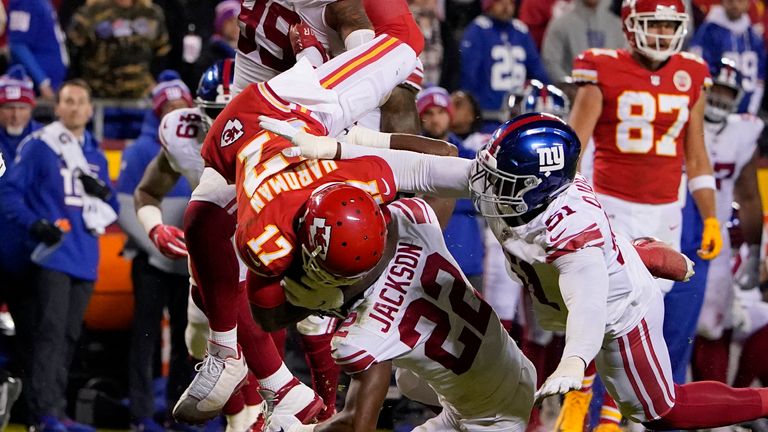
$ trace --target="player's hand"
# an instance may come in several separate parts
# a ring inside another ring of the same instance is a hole
[[[110,200],[112,194],[110,189],[105,182],[100,179],[81,172],[79,178],[83,186],[83,188],[86,194],[96,197],[104,201]]]
[[[564,394],[572,390],[577,390],[581,388],[586,366],[585,361],[578,357],[572,356],[561,360],[557,368],[547,379],[541,387],[535,394],[535,404],[539,404],[547,397],[559,394]]]
[[[46,219],[40,219],[35,221],[30,228],[30,232],[33,238],[41,242],[47,246],[51,246],[61,241],[64,231]]]
[[[314,47],[318,52],[322,58],[323,63],[328,60],[328,56],[323,46],[319,41],[313,31],[312,28],[303,22],[299,22],[299,23],[292,25],[289,30],[289,39],[295,56],[296,56],[307,48]],[[318,65],[312,65],[317,67]]]
[[[283,154],[288,157],[292,157],[301,156],[310,159],[330,159],[334,158],[338,150],[338,144],[335,139],[325,136],[318,136],[310,134],[301,129],[295,127],[291,124],[285,121],[276,119],[266,116],[259,116],[259,125],[262,129],[267,130],[280,136],[292,142],[296,147],[288,148],[283,150]]]
[[[702,240],[700,248],[697,253],[703,260],[711,260],[718,256],[722,247],[722,239],[719,221],[713,217],[709,217],[704,220],[704,225],[702,233]]]
[[[331,310],[340,308],[344,302],[343,293],[340,288],[322,284],[314,283],[306,276],[302,276],[299,282],[288,277],[284,278],[282,282],[285,291],[286,299],[293,305],[313,310]]]
[[[750,245],[747,257],[741,264],[734,275],[734,282],[740,289],[747,290],[757,287],[759,283],[760,249],[759,245]]]
[[[270,415],[267,419],[264,430],[266,432],[303,432],[314,431],[316,424],[308,425],[303,425],[299,419],[294,416],[288,415]]]
[[[161,253],[168,258],[173,259],[187,258],[188,254],[185,242],[184,232],[180,229],[172,225],[158,224],[150,230],[149,237]]]

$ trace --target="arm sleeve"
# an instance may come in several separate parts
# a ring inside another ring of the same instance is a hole
[[[412,152],[359,146],[347,143],[341,143],[341,159],[352,159],[363,156],[377,156],[385,160],[392,170],[398,191],[402,192],[421,193],[443,197],[464,198],[469,197],[469,179],[470,171],[473,161],[461,158],[429,155]]]
[[[40,218],[30,209],[25,200],[25,191],[33,188],[35,183],[40,181],[43,172],[58,172],[55,162],[56,156],[42,143],[33,141],[22,144],[15,166],[9,172],[6,180],[0,183],[0,187],[2,199],[2,210],[8,217],[28,230],[34,222]]]
[[[562,358],[573,356],[579,356],[587,365],[596,356],[602,344],[605,332],[607,316],[607,299],[609,280],[608,272],[603,259],[602,249],[595,247],[588,247],[560,257],[553,262],[559,273],[559,284],[561,293],[568,310],[568,316],[566,326],[566,339]]]

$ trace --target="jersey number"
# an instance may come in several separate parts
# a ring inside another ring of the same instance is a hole
[[[525,83],[526,75],[526,68],[524,63],[526,59],[526,52],[522,47],[518,46],[496,45],[491,49],[491,56],[494,62],[491,68],[491,88],[495,91],[507,91],[515,89],[522,89]]]
[[[293,247],[281,233],[275,225],[271,224],[266,226],[263,233],[247,242],[248,246],[256,257],[258,257],[261,262],[264,266],[268,266],[275,260],[287,256],[292,251]],[[265,246],[269,243],[273,244],[272,251],[265,251]]]
[[[286,71],[295,61],[288,34],[289,27],[302,21],[298,14],[276,2],[268,2],[264,0],[247,0],[242,3],[242,8],[240,16],[241,34],[238,40],[238,49],[245,54],[249,54],[254,51],[258,51],[260,62],[265,66],[278,71]],[[260,27],[266,41],[258,37]]]
[[[655,146],[655,154],[663,156],[676,156],[677,152],[676,142],[682,130],[689,118],[689,96],[662,94],[658,95],[658,102],[651,93],[644,91],[625,91],[619,97],[617,103],[617,117],[619,121],[616,132],[616,142],[620,151],[628,153],[649,153]],[[677,111],[677,117],[668,130],[661,137],[655,138],[653,122],[656,118],[657,113],[672,113]]]
[[[492,307],[474,294],[474,305],[464,300],[469,291],[460,271],[438,253],[433,253],[427,257],[420,281],[428,298],[420,298],[412,302],[407,308],[399,325],[399,333],[402,342],[413,349],[422,334],[416,328],[422,317],[435,325],[425,343],[425,356],[459,375],[469,370],[478,352],[492,315]],[[448,295],[452,311],[462,319],[466,325],[461,330],[458,339],[463,345],[463,351],[457,356],[446,350],[443,346],[451,330],[451,323],[449,313],[442,309],[429,299],[437,301],[444,290],[449,290]],[[451,275],[452,281],[441,284],[436,281],[441,271]]]
[[[179,118],[180,122],[177,126],[176,131],[176,136],[182,138],[193,138],[197,137],[199,130],[198,124],[202,121],[201,117],[196,114],[191,113],[183,115]]]

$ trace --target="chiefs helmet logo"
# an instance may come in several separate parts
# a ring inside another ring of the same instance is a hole
[[[327,255],[330,239],[331,226],[326,225],[326,220],[323,218],[314,218],[310,227],[310,241],[313,250],[320,248],[318,255],[321,259],[325,259]]]
[[[243,130],[243,126],[239,119],[235,118],[227,121],[222,133],[221,138],[221,147],[225,147],[230,145],[237,141],[244,134]]]

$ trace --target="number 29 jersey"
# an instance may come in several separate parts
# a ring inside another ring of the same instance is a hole
[[[598,85],[603,97],[603,108],[592,135],[595,145],[593,183],[597,192],[632,202],[655,204],[671,203],[677,200],[683,162],[683,145],[686,139],[690,110],[702,95],[702,90],[712,84],[706,64],[698,57],[686,52],[674,54],[659,70],[651,71],[639,64],[627,50],[591,49],[584,52],[574,60],[572,75],[576,83]]]
[[[523,366],[530,365],[502,327],[496,314],[471,286],[448,251],[435,215],[431,208],[421,199],[401,199],[386,206],[392,221],[389,226],[390,235],[398,235],[396,252],[377,281],[366,291],[362,300],[354,306],[333,337],[332,345],[334,360],[348,373],[362,372],[375,363],[392,360],[395,366],[410,370],[434,389],[443,403],[447,403],[463,418],[509,415],[518,404],[532,402],[517,392]]]

